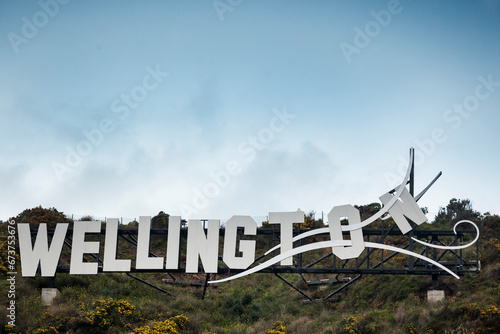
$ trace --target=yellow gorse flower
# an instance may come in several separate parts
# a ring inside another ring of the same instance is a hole
[[[131,334],[135,333],[146,334],[163,334],[161,333],[170,334],[175,334],[182,333],[185,325],[188,322],[188,318],[182,314],[177,316],[170,318],[164,321],[157,321],[153,327],[147,326],[140,327],[135,329]]]

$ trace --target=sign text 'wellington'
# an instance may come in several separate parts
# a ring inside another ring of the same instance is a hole
[[[245,236],[255,236],[257,232],[257,223],[249,216],[233,216],[225,224],[222,259],[229,269],[244,270],[238,274],[209,283],[227,281],[251,274],[278,263],[283,266],[293,266],[293,256],[316,249],[331,248],[333,254],[343,260],[359,257],[366,248],[378,248],[407,254],[428,262],[458,278],[457,274],[439,263],[420,254],[388,245],[364,241],[363,228],[380,218],[384,219],[390,215],[404,235],[413,229],[407,219],[418,225],[422,224],[427,218],[406,188],[410,174],[412,164],[411,162],[405,177],[398,188],[379,197],[383,205],[382,209],[368,219],[361,221],[360,211],[351,205],[334,206],[328,214],[329,227],[312,230],[293,236],[293,224],[304,223],[304,211],[284,212],[269,212],[269,223],[280,225],[280,244],[268,251],[266,255],[279,249],[280,254],[260,264],[251,267],[255,260],[256,240],[237,240],[238,229],[242,229]],[[18,230],[22,276],[36,276],[39,266],[41,276],[54,276],[69,227],[68,223],[57,223],[49,246],[47,224],[40,225],[33,245],[29,223],[19,223]],[[205,273],[217,273],[219,257],[219,240],[220,220],[206,220],[206,234],[202,220],[188,220],[186,260],[185,273],[198,273],[200,260]],[[181,216],[170,216],[168,224],[168,233],[165,257],[151,257],[149,253],[151,218],[143,216],[139,218],[136,259],[136,269],[145,270],[178,270],[180,256]],[[75,221],[73,229],[70,266],[69,274],[98,274],[98,262],[84,262],[84,254],[99,254],[100,241],[85,241],[86,233],[101,233],[101,221]],[[117,218],[106,219],[102,272],[131,272],[131,259],[117,259],[118,226],[119,222]],[[469,221],[460,221],[457,225],[464,222],[472,224],[477,230],[476,238],[470,244],[457,246],[437,246],[412,238],[416,242],[423,244],[428,247],[453,250],[466,248],[476,242],[479,236],[479,231],[476,225]],[[325,233],[330,235],[330,240],[312,243],[294,248],[293,243],[304,238]],[[343,231],[350,231],[350,240],[343,240]],[[340,222],[345,219],[349,222],[346,226]],[[409,158],[413,161],[413,152]]]

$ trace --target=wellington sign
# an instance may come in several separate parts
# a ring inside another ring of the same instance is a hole
[[[402,253],[420,260],[459,279],[457,273],[449,269],[442,263],[416,252],[381,243],[365,241],[364,228],[378,219],[392,218],[402,234],[415,233],[410,222],[419,225],[428,220],[406,187],[413,169],[413,150],[411,150],[410,165],[402,182],[397,188],[380,196],[383,207],[371,217],[362,222],[359,210],[352,205],[334,206],[328,214],[329,227],[310,230],[294,235],[293,224],[304,223],[304,211],[284,212],[269,212],[269,223],[279,225],[279,236],[280,244],[268,250],[266,255],[280,251],[277,255],[260,264],[255,264],[256,240],[242,240],[241,236],[257,236],[257,223],[249,216],[234,216],[225,223],[222,260],[227,266],[227,271],[233,270],[237,274],[221,279],[207,282],[216,283],[235,279],[257,272],[263,272],[271,266],[294,266],[293,257],[302,253],[319,249],[331,249],[332,254],[342,260],[356,259],[367,249],[379,249]],[[119,220],[115,218],[107,218],[105,226],[104,255],[101,268],[98,262],[88,262],[83,259],[85,255],[99,254],[100,241],[86,241],[86,234],[101,233],[101,221],[76,221],[73,227],[71,241],[71,256],[69,274],[96,274],[100,272],[160,271],[169,272],[180,272],[181,216],[169,216],[168,233],[165,257],[150,256],[151,217],[142,216],[139,220],[137,232],[135,268],[131,268],[131,259],[117,259],[117,250],[119,231]],[[39,268],[41,276],[55,276],[62,250],[67,238],[69,223],[56,223],[54,231],[48,231],[45,223],[40,225],[32,243],[32,232],[28,223],[18,223],[18,231],[22,276],[36,276]],[[220,220],[211,220],[205,221],[192,219],[188,221],[187,240],[184,273],[200,273],[199,260],[205,273],[220,273],[219,256]],[[459,221],[453,229],[456,236],[458,224],[469,223],[476,229],[476,235],[473,241],[465,245],[436,245],[411,237],[412,242],[421,244],[428,248],[452,251],[464,249],[475,243],[479,237],[479,229],[472,221]],[[303,245],[305,238],[321,234],[329,235],[329,240],[315,242]],[[349,240],[344,240],[343,233],[350,234]],[[296,241],[300,241],[300,246],[294,247]],[[49,235],[53,236],[49,246]],[[342,225],[346,219],[348,224]]]

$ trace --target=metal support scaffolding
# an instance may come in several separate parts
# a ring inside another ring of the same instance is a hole
[[[333,274],[385,274],[448,275],[446,272],[430,264],[422,262],[422,260],[414,261],[413,270],[409,264],[410,256],[393,253],[386,256],[387,251],[383,252],[367,248],[363,257],[356,262],[347,260],[339,262],[337,258],[331,253],[315,258],[308,255],[308,265],[301,265],[300,261],[295,261],[294,266],[282,266],[276,265],[263,269],[261,273]],[[476,254],[474,259],[466,259],[463,252],[448,249],[444,250],[431,249],[426,246],[417,245],[421,248],[414,248],[415,253],[428,254],[429,258],[453,269],[459,275],[471,272],[479,272],[479,262],[478,245],[476,242]],[[465,235],[474,235],[476,230],[458,230],[456,236],[452,230],[414,230],[415,239],[430,240],[435,244],[446,246],[454,246],[462,244]],[[400,246],[401,249],[408,249],[410,245],[409,237],[401,234],[399,230],[391,229],[370,229],[362,230],[366,239],[377,236],[380,243],[386,243],[387,239],[394,238],[401,244],[401,238],[408,238],[406,245]],[[165,273],[175,280],[173,273],[186,273],[186,269],[181,260],[179,268],[166,270],[160,269],[141,269],[131,268],[130,272],[146,272]],[[126,229],[118,231],[118,235],[136,247],[137,243],[134,238],[130,238],[124,235],[130,235],[137,234],[137,230]],[[231,269],[226,266],[218,266],[216,274],[224,276],[240,273],[243,269]],[[402,267],[393,264],[389,267],[384,266],[397,255],[406,257],[407,265]],[[257,229],[257,238],[280,234],[279,230],[267,229]],[[253,265],[259,264],[272,256],[260,254]],[[56,272],[61,273],[66,273],[70,270],[67,265],[58,265]],[[68,229],[68,234],[64,242],[67,247],[71,248],[71,239],[72,231]],[[90,256],[98,262],[102,264],[102,259],[95,254],[85,254],[86,257]],[[161,230],[151,230],[151,235],[166,234]],[[187,230],[181,230],[181,238],[185,241]],[[154,258],[159,256],[150,251],[149,255]],[[99,273],[103,273],[101,264],[97,269]],[[333,257],[333,261],[328,264],[325,260]],[[48,234],[52,235],[55,231],[49,229]],[[36,231],[32,231],[32,237],[36,237]],[[103,229],[100,234],[106,234]],[[89,260],[84,258],[87,263]]]

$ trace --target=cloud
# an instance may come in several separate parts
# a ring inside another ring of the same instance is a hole
[[[267,215],[267,211],[284,211],[295,210],[300,207],[306,210],[317,208],[313,204],[321,200],[324,193],[321,182],[325,180],[332,180],[338,177],[337,173],[339,169],[325,152],[310,142],[305,142],[298,147],[290,148],[268,148],[258,153],[254,161],[249,163],[241,174],[233,178],[229,187],[223,190],[220,195],[215,198],[205,212],[208,215],[227,217],[233,214]]]

